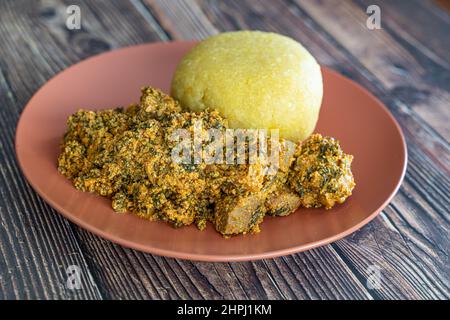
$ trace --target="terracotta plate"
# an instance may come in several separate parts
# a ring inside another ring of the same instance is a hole
[[[175,42],[149,44],[127,48],[99,55],[77,64],[60,73],[43,86],[32,98],[21,115],[16,134],[16,152],[21,167],[30,184],[49,204],[74,223],[102,237],[127,247],[159,255],[196,260],[215,261],[229,261],[248,260],[280,256],[306,250],[332,242],[357,230],[374,218],[389,202],[399,187],[405,172],[407,155],[404,139],[400,128],[388,110],[375,98],[360,86],[327,68],[323,68],[325,94],[318,125],[316,131],[337,138],[345,151],[354,155],[353,170],[357,185],[353,195],[346,203],[328,211],[319,209],[301,209],[287,217],[265,218],[261,234],[240,236],[224,240],[210,224],[206,231],[200,232],[193,226],[175,229],[161,222],[152,222],[141,219],[131,214],[118,214],[111,209],[110,201],[97,195],[77,191],[68,180],[58,173],[56,163],[61,139],[66,129],[66,118],[79,108],[96,109],[127,105],[138,100],[141,86],[150,85],[168,91],[172,75],[178,60],[195,44],[191,42]]]

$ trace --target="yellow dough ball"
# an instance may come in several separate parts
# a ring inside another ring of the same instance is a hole
[[[185,107],[197,112],[208,108],[217,110],[220,114],[228,119],[231,128],[279,129],[281,137],[295,141],[303,140],[313,132],[318,118],[323,94],[323,87],[320,66],[314,58],[301,44],[290,38],[278,34],[256,31],[240,31],[219,34],[203,41],[186,54],[177,67],[172,83],[171,93]]]

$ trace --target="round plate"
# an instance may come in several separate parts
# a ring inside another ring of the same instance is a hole
[[[266,217],[261,226],[262,231],[255,235],[239,235],[226,240],[209,225],[205,231],[199,231],[193,226],[175,229],[162,222],[151,222],[130,214],[121,214],[113,212],[109,199],[76,190],[66,178],[58,173],[56,165],[60,142],[66,129],[66,118],[80,108],[96,110],[126,105],[138,101],[141,87],[148,85],[156,87],[168,92],[172,75],[179,60],[195,43],[190,41],[148,44],[117,50],[93,57],[71,67],[60,73],[43,86],[31,99],[21,115],[16,134],[16,150],[19,163],[28,181],[45,201],[74,223],[102,237],[127,247],[159,255],[188,259],[210,261],[240,261],[274,257],[306,250],[335,241],[357,230],[374,218],[391,200],[401,183],[406,167],[406,147],[400,127],[386,108],[374,97],[361,87],[350,80],[326,68],[322,68],[324,80],[324,99],[316,132],[335,137],[339,140],[344,151],[354,155],[353,171],[357,185],[352,196],[343,204],[330,210],[316,209],[301,209],[287,217]]]

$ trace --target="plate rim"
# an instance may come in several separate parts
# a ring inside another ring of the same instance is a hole
[[[68,213],[67,210],[45,195],[41,193],[29,177],[23,166],[18,146],[18,142],[22,129],[22,122],[23,116],[35,98],[41,91],[44,87],[66,72],[87,62],[100,58],[105,55],[109,55],[116,54],[122,51],[144,47],[154,46],[191,45],[198,43],[198,41],[179,41],[157,42],[146,43],[123,47],[94,55],[73,64],[57,73],[39,87],[28,101],[20,114],[16,127],[14,149],[19,167],[27,182],[40,197],[60,214],[65,218],[80,227],[102,238],[125,247],[147,253],[174,258],[193,261],[216,262],[229,262],[252,261],[283,256],[306,251],[332,243],[345,237],[357,231],[374,219],[392,200],[397,193],[404,180],[408,161],[408,153],[406,141],[400,125],[393,115],[380,99],[375,96],[367,89],[358,83],[332,69],[322,65],[321,68],[337,77],[341,81],[347,81],[372,98],[393,124],[400,137],[402,148],[402,171],[395,187],[386,199],[379,207],[363,220],[344,231],[321,240],[277,250],[266,251],[261,253],[249,254],[228,254],[224,255],[216,254],[207,254],[189,253],[160,248],[150,247],[125,239],[116,237],[101,229],[94,227],[90,224]]]

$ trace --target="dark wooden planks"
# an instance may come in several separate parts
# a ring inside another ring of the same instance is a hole
[[[415,129],[420,125],[427,131],[430,127],[420,119],[420,112],[412,100],[407,101],[396,95],[397,90],[391,89],[389,100],[385,99],[400,121],[407,135],[410,154],[410,164],[403,188],[397,198],[393,201],[392,206],[397,209],[387,216],[392,218],[410,251],[403,261],[396,261],[395,256],[390,256],[394,265],[398,265],[398,271],[410,272],[405,282],[417,283],[422,297],[443,297],[448,296],[448,285],[447,272],[448,254],[447,250],[448,238],[448,164],[447,160],[441,161],[442,166],[431,165],[429,173],[433,171],[433,176],[424,174],[424,167],[428,163],[434,163],[433,158],[426,159],[420,151],[426,148],[427,141],[435,141],[437,134],[423,134]],[[319,9],[307,2],[310,11],[314,12],[316,18],[326,20],[320,16],[325,13],[329,19],[336,22],[334,26],[329,25],[329,31],[340,29],[338,42],[360,61],[365,52],[371,50],[379,52],[379,56],[385,58],[376,68],[372,60],[363,62],[363,66],[372,72],[375,68],[387,70],[374,74],[381,83],[382,94],[393,85],[396,89],[397,81],[403,85],[401,78],[391,84],[387,79],[390,75],[389,69],[395,62],[389,63],[389,59],[395,59],[399,56],[389,53],[394,49],[399,52],[407,50],[398,44],[393,48],[377,47],[376,41],[366,35],[360,36],[352,29],[350,34],[344,33],[351,28],[339,20],[344,13],[340,12],[335,17],[332,8]],[[422,67],[426,70],[430,61],[423,58],[418,59],[415,53],[410,53],[411,57],[415,59],[408,62],[408,85],[413,89],[429,86],[430,96],[427,100],[428,115],[432,115],[434,119],[447,116],[446,107],[439,97],[441,93],[438,88],[435,92],[427,74],[416,72]],[[448,159],[449,152],[447,141],[438,137],[443,159]],[[415,196],[409,201],[401,201],[403,194],[415,192]],[[357,12],[358,8],[347,3],[343,6],[347,12]],[[417,269],[424,268],[428,270],[439,269],[437,273],[414,270],[414,263]],[[391,34],[384,33],[377,36],[385,38],[386,44]],[[419,279],[431,275],[433,280],[427,282]],[[426,151],[430,155],[437,155],[435,151]],[[449,73],[443,65],[441,72]],[[385,233],[376,232],[374,236],[384,235]],[[438,127],[438,122],[434,121],[433,128]],[[407,227],[401,222],[409,221]],[[381,252],[385,258],[389,252],[385,253]],[[426,285],[434,290],[426,290]],[[359,17],[361,22],[362,15],[354,15]],[[398,215],[403,221],[397,220]],[[355,54],[359,49],[361,54]],[[364,42],[365,37],[368,41]]]
[[[438,179],[444,185],[437,189],[437,199],[430,199],[434,192],[427,192],[417,195],[419,204],[417,209],[422,216],[412,218],[409,212],[411,208],[402,202],[396,205],[401,208],[403,217],[416,223],[426,221],[426,226],[419,231],[420,235],[413,235],[416,239],[410,242],[405,236],[398,236],[394,238],[398,243],[397,248],[392,249],[393,255],[411,251],[409,246],[423,246],[421,236],[434,238],[428,251],[422,252],[418,249],[417,258],[412,252],[410,257],[427,260],[428,264],[425,268],[421,261],[417,262],[420,270],[406,269],[411,273],[407,285],[414,287],[410,292],[417,290],[416,296],[423,297],[430,296],[427,286],[434,287],[431,282],[424,284],[418,280],[426,274],[427,268],[435,264],[440,268],[433,276],[437,278],[440,287],[430,294],[439,297],[448,296],[447,270],[445,266],[447,255],[436,257],[433,251],[433,245],[438,248],[447,245],[448,223],[445,213],[448,205],[448,179],[445,171],[439,166],[433,165],[433,158],[424,157],[421,149],[425,143],[432,146],[441,145],[437,148],[426,152],[432,157],[442,152],[444,157],[448,157],[447,141],[436,137],[429,127],[400,101],[396,101],[394,97],[388,95],[386,89],[364,65],[349,54],[337,41],[328,34],[318,30],[313,20],[295,5],[286,6],[277,2],[270,6],[260,1],[248,1],[244,3],[248,5],[243,11],[242,3],[229,1],[226,5],[223,3],[200,1],[204,9],[204,14],[210,17],[211,21],[217,25],[226,25],[228,30],[246,28],[267,30],[285,33],[299,39],[309,47],[320,60],[354,78],[365,85],[393,107],[400,109],[396,113],[406,128],[409,128],[412,141],[408,141],[412,149],[412,168],[416,171],[423,171],[423,167],[430,165],[430,172],[434,173],[433,178],[427,179],[425,175],[418,176],[414,174],[407,175],[407,179],[412,181],[414,189],[432,188],[434,179]],[[372,235],[369,249],[373,250],[378,247],[374,235],[380,233],[389,228],[391,224],[385,219],[378,219],[380,223]],[[364,279],[367,275],[365,271],[370,262],[374,264],[378,259],[379,250],[375,250],[374,254],[362,265],[357,265],[360,270],[356,270]],[[401,261],[392,261],[393,266],[384,271],[388,275],[393,272],[398,274],[404,267]],[[388,276],[388,280],[397,282],[389,284],[391,288],[406,286],[398,276]],[[377,293],[381,297],[395,297],[395,290],[389,289]],[[436,210],[430,209],[429,204],[436,204],[440,198],[442,205]],[[359,246],[351,244],[347,249],[357,250],[359,254],[364,255]],[[399,228],[407,235],[412,228],[408,227]],[[436,223],[441,226],[436,229],[435,222],[442,219],[442,224]],[[341,240],[338,244],[348,244],[348,240]],[[308,2],[310,6],[316,2]],[[422,141],[425,137],[429,142]],[[424,200],[428,197],[428,203]]]
[[[348,59],[346,54],[338,51],[327,42],[320,41],[320,34],[313,35],[314,29],[309,28],[308,19],[305,24],[301,24],[298,16],[292,16],[291,11],[295,11],[296,7],[289,7],[282,5],[269,5],[261,1],[246,1],[245,5],[241,2],[212,2],[200,1],[199,3],[204,9],[199,20],[204,20],[203,16],[208,16],[212,22],[216,24],[216,29],[225,25],[225,30],[243,29],[247,28],[269,30],[288,34],[294,37],[302,37],[302,42],[314,48],[317,56],[339,69],[344,65],[352,65],[353,61]],[[415,278],[411,278],[412,284],[402,284],[402,279],[393,275],[404,267],[398,262],[394,267],[390,267],[385,270],[390,288],[381,293],[374,292],[376,297],[382,297],[393,298],[392,292],[396,293],[392,287],[401,287],[414,286]],[[372,257],[365,262],[364,267],[360,266],[361,272],[359,273],[363,282],[368,276],[366,270],[371,264],[375,264],[380,253],[377,243],[372,235],[371,248],[367,248],[373,251]],[[162,20],[178,8],[168,8],[165,2],[148,0],[149,5],[156,7],[155,12],[163,11],[160,15],[160,20]],[[183,16],[178,14],[178,21],[184,25],[189,25],[192,18],[192,12],[200,12],[191,4],[190,11]],[[427,297],[427,288],[419,285],[409,291],[410,296]],[[409,252],[408,247],[403,239],[399,236],[395,238],[398,243],[399,250],[392,250],[393,255],[399,254],[403,251]],[[363,77],[374,77],[362,68],[354,68],[349,73],[358,78],[358,73],[363,73]],[[390,225],[382,219],[377,232],[382,232]],[[177,29],[174,37],[183,37],[183,30]],[[445,269],[441,269],[437,276],[445,275]],[[440,238],[438,244],[446,243],[446,239]],[[442,296],[442,291],[437,290],[436,296]],[[358,251],[358,246],[346,246]],[[412,294],[413,290],[421,291],[421,294]],[[204,34],[208,32],[209,28],[205,26]],[[299,30],[303,33],[297,33],[292,30]],[[445,283],[445,279],[440,279],[441,283]],[[412,274],[417,271],[409,270]],[[418,271],[423,274],[425,270]],[[368,83],[366,78],[363,83]],[[215,29],[209,33],[215,33]],[[348,75],[349,70],[345,70]]]
[[[255,262],[231,263],[217,263],[195,262],[166,258],[144,254],[98,239],[91,234],[83,232],[81,238],[86,246],[85,251],[91,253],[97,267],[102,270],[104,290],[108,293],[110,298],[117,298],[186,299],[190,298],[199,299],[296,299],[341,298],[345,299],[354,298],[371,298],[342,261],[336,261],[334,250],[330,248],[322,248],[297,256],[292,256]]]
[[[144,254],[104,241],[89,233],[84,231],[79,234],[85,252],[88,252],[95,268],[92,273],[100,278],[105,297],[124,299],[128,298],[173,299],[254,299],[258,298],[262,299],[337,298],[370,298],[342,261],[334,262],[335,254],[332,248],[317,249],[298,257],[293,256],[250,263],[215,263],[195,262],[165,258]]]
[[[448,30],[450,22],[450,17],[448,12],[442,10],[431,1],[416,0],[398,1],[392,1],[380,0],[376,1],[366,0],[356,0],[355,2],[364,9],[371,4],[378,4],[382,13],[382,27],[388,30],[397,41],[403,41],[409,45],[408,50],[418,50],[429,59],[441,66],[450,67],[448,56],[450,49],[450,41],[448,37]]]
[[[320,2],[307,1],[303,3],[297,0],[298,4],[347,50],[352,55],[356,57],[383,85],[394,96],[398,96],[446,139],[450,139],[449,123],[450,115],[447,111],[450,97],[450,72],[448,68],[448,64],[440,59],[438,63],[428,57],[426,47],[404,47],[387,29],[375,30],[369,30],[365,24],[367,17],[364,5],[360,7],[351,2],[345,2],[332,0]],[[389,12],[402,12],[408,19],[412,19],[404,8],[390,10],[385,6],[385,2],[381,1],[382,19],[385,26],[389,26]],[[450,17],[440,23],[440,29],[448,30],[450,26]],[[415,11],[421,9],[417,4],[415,9],[413,3],[409,3],[409,8]],[[445,50],[447,39],[443,36],[442,43],[443,50]],[[427,19],[433,19],[430,12]],[[430,104],[435,112],[430,112]],[[383,12],[387,13],[385,18]]]
[[[383,30],[376,30],[385,41],[378,43],[362,31],[356,33],[354,28],[346,27],[346,22],[340,21],[341,17],[358,11],[358,7],[345,2],[345,12],[341,12],[333,7],[328,7],[331,3],[327,1],[324,9],[323,5],[312,6],[310,2],[302,3],[302,7],[307,7],[306,11],[322,22],[322,26],[338,38],[339,43],[360,61],[366,52],[372,50],[379,53],[379,57],[384,58],[377,65],[371,60],[362,62],[363,66],[372,72],[375,68],[380,71],[375,75],[382,85],[382,93],[390,88],[388,104],[399,119],[407,136],[410,158],[410,164],[403,188],[391,205],[395,208],[390,215],[403,237],[410,251],[411,264],[419,268],[430,270],[428,274],[412,269],[407,260],[393,262],[397,264],[405,264],[401,269],[411,271],[408,281],[414,273],[414,282],[421,285],[425,284],[434,289],[430,291],[421,289],[421,293],[426,297],[434,294],[438,297],[448,296],[448,222],[449,192],[448,159],[449,155],[448,142],[444,131],[442,139],[429,128],[431,124],[434,130],[439,127],[439,118],[447,125],[448,109],[447,100],[441,100],[442,95],[448,96],[448,87],[446,80],[440,85],[446,89],[440,89],[437,83],[432,83],[443,79],[431,79],[429,73],[431,60],[421,53],[408,51],[413,60],[406,62],[402,60],[407,75],[401,77],[396,81],[391,83],[389,79],[391,75],[390,67],[397,62],[389,63],[390,59],[394,62],[398,57],[393,53],[407,50],[398,43],[387,39],[394,39],[393,30],[389,33]],[[397,82],[409,86],[408,92],[425,87],[429,94],[426,100],[417,101],[406,95],[399,96]],[[423,111],[420,103],[426,103],[426,112],[427,118],[424,124],[421,118]],[[449,73],[444,64],[434,74]],[[326,25],[322,15],[326,15],[328,21],[334,21],[334,25]],[[431,276],[431,281],[420,281],[420,278]],[[392,42],[389,48],[385,48],[382,44]],[[430,150],[428,146],[436,147],[436,143],[440,146],[434,150]],[[361,22],[363,16],[355,14]],[[404,200],[404,194],[410,198]],[[425,158],[421,151],[425,151]],[[334,30],[340,30],[339,34]]]
[[[200,7],[191,1],[179,0],[165,1],[155,0],[145,1],[148,5],[147,8],[149,8],[153,11],[159,22],[164,28],[171,35],[172,39],[181,40],[191,39],[200,40],[219,32],[203,13]]]
[[[422,68],[418,81],[413,86],[409,86],[410,82],[398,86],[391,94],[398,96],[405,104],[410,105],[415,112],[428,123],[432,125],[448,142],[449,136],[448,122],[450,117],[447,108],[450,85],[450,63],[448,58],[450,51],[450,40],[448,36],[448,30],[450,30],[450,15],[434,5],[432,1],[414,1],[379,1],[378,3],[382,11],[382,25],[384,30],[400,45],[407,49]],[[406,69],[399,68],[398,72],[403,73],[408,77],[413,69],[415,73],[419,69],[414,65],[407,65]],[[364,10],[372,2],[365,0],[359,0],[355,2]],[[430,105],[434,108],[430,113]]]
[[[94,236],[81,230],[79,234],[86,251],[98,271],[94,271],[102,280],[105,296],[113,298],[134,298],[138,297],[153,298],[230,298],[234,297],[247,298],[286,297],[290,298],[325,297],[340,297],[345,298],[358,297],[363,298],[368,297],[361,285],[357,283],[345,286],[340,283],[331,288],[308,295],[308,291],[314,292],[315,290],[301,291],[302,283],[297,281],[296,286],[285,280],[287,293],[277,287],[277,281],[284,278],[273,279],[267,271],[250,263],[236,264],[216,264],[200,263],[153,257],[139,253],[100,241]],[[158,8],[150,7],[145,13],[155,15],[151,21],[161,21],[158,13]],[[128,280],[116,275],[123,275],[123,269],[129,270],[125,275],[131,275]],[[338,270],[347,267],[338,262],[332,267]],[[351,283],[353,275],[349,274],[341,278]],[[171,38],[177,37],[164,27],[164,31]],[[309,280],[299,276],[305,286],[309,286]],[[228,282],[218,275],[228,275]],[[299,271],[295,269],[290,274],[296,275]],[[319,274],[316,270],[315,277],[320,278]],[[288,289],[290,285],[295,289]],[[342,286],[342,290],[335,289]],[[145,8],[139,8],[142,12]]]
[[[27,3],[11,2],[0,3],[0,37],[2,45],[0,49],[0,163],[0,192],[1,196],[0,209],[0,299],[26,298],[30,299],[45,298],[85,298],[96,299],[101,298],[101,294],[88,276],[82,278],[83,290],[66,290],[66,268],[71,265],[78,265],[84,274],[88,275],[89,271],[84,255],[80,249],[68,222],[55,214],[31,189],[24,180],[18,168],[13,147],[15,124],[18,118],[20,108],[33,92],[50,74],[48,65],[40,64],[39,58],[34,55],[36,43],[29,43],[28,33],[23,34],[23,30],[19,25],[26,28],[34,27],[31,12],[27,10]],[[36,77],[32,76],[32,71],[36,71]],[[32,55],[34,59],[28,60]],[[19,60],[20,55],[23,60]]]
[[[91,55],[117,46],[113,39],[103,39],[102,34],[108,34],[107,29],[113,31],[117,39],[128,38],[138,42],[156,39],[156,34],[151,28],[136,30],[125,28],[113,21],[121,11],[122,2],[116,1],[116,10],[111,12],[109,3],[96,4],[105,7],[96,10],[109,18],[98,19],[88,7],[82,5],[83,31],[68,31],[64,26],[66,5],[60,2],[52,1],[33,2],[31,6],[29,1],[8,1],[0,3],[0,37],[2,45],[0,51],[0,79],[1,163],[0,188],[2,197],[1,207],[0,278],[0,298],[103,298],[95,280],[90,277],[90,261],[86,261],[86,254],[81,250],[76,228],[58,215],[35,194],[24,180],[16,163],[14,149],[14,129],[21,109],[34,92],[49,78],[58,71],[72,63]],[[82,271],[83,290],[67,290],[66,285],[66,268],[71,265],[78,265]],[[132,21],[142,19],[140,14],[135,11],[135,17],[125,13],[126,18]],[[128,34],[139,34],[132,38]],[[93,32],[87,32],[92,28]]]
[[[336,282],[328,280],[322,281],[320,276],[332,268],[335,272],[348,268],[340,261],[325,269],[311,269],[307,272],[301,274],[294,263],[293,267],[281,259],[278,267],[273,260],[262,263],[218,264],[198,263],[150,256],[114,245],[73,226],[74,236],[78,241],[103,297],[108,298],[268,298],[335,298],[368,297],[361,285],[355,282],[351,273],[336,276]],[[57,63],[62,67],[71,62],[97,52],[118,46],[123,46],[142,41],[141,35],[133,38],[133,33],[127,33],[132,26],[127,25],[140,23],[138,17],[123,19],[112,11],[115,5],[104,8],[104,2],[89,2],[89,6],[79,3],[84,14],[83,18],[84,28],[80,34],[68,34],[64,27],[61,15],[63,11],[62,4],[57,3],[52,16],[52,9],[47,7],[54,2],[45,4],[46,8],[31,8],[45,12],[43,24],[46,29],[38,31],[49,38],[44,46],[35,49],[41,56],[42,67],[49,68]],[[320,258],[307,255],[296,260],[303,265],[313,265]],[[138,5],[134,12],[139,12],[146,21],[154,12]],[[151,17],[149,22],[135,27],[145,32],[155,20]],[[156,36],[166,35],[166,30],[148,33],[149,40]],[[122,3],[112,2],[117,6],[116,10],[123,11]],[[49,52],[58,52],[58,60],[52,56]],[[277,270],[279,274],[272,275],[269,270]],[[321,288],[311,288],[317,282]],[[26,57],[30,60],[37,59],[32,56]],[[330,249],[318,249],[327,253]],[[320,280],[311,281],[311,276]],[[128,8],[128,12],[133,12],[134,8]],[[17,81],[17,88],[23,83]],[[112,33],[105,32],[112,28]],[[30,41],[37,41],[30,36]],[[47,78],[47,73],[42,78]],[[332,253],[327,254],[332,257]]]
[[[6,203],[1,206],[1,225],[8,230],[1,233],[0,251],[7,253],[4,263],[0,262],[2,292],[6,297],[141,298],[165,299],[210,298],[281,298],[285,299],[304,298],[448,298],[448,218],[446,214],[448,183],[446,168],[448,149],[445,133],[434,118],[429,120],[409,105],[409,94],[417,83],[409,84],[410,89],[393,91],[384,78],[379,78],[370,65],[352,53],[346,39],[338,39],[318,22],[300,3],[256,1],[199,2],[173,1],[117,1],[43,1],[24,10],[24,2],[12,1],[0,13],[1,20],[10,22],[0,24],[0,40],[8,44],[0,48],[0,101],[2,105],[0,122],[5,136],[1,138],[2,182],[0,191]],[[302,41],[323,63],[333,67],[362,83],[386,102],[396,114],[408,136],[411,164],[404,187],[394,201],[378,219],[350,237],[331,245],[305,253],[250,263],[202,263],[163,258],[140,253],[105,241],[67,222],[58,216],[28,188],[21,177],[14,159],[12,143],[14,124],[19,112],[34,91],[55,72],[87,56],[113,48],[149,41],[175,39],[199,39],[216,32],[239,28],[256,28],[286,33]],[[64,289],[65,268],[68,263],[81,265],[85,274],[83,278],[88,289],[73,294]],[[79,4],[82,11],[83,30],[70,32],[64,27],[65,7],[69,4]],[[368,268],[374,264],[381,267],[383,280],[382,289],[372,290],[367,286]],[[419,61],[422,69],[435,58],[426,54],[419,58],[403,43],[400,50],[414,62]],[[421,34],[411,29],[415,41],[422,42]],[[67,257],[53,256],[57,251],[70,252]],[[45,264],[62,266],[59,272]],[[417,72],[415,81],[422,81],[422,74]],[[26,192],[23,202],[15,196]],[[350,8],[362,10],[359,2]],[[394,46],[398,37],[390,34]],[[420,91],[413,91],[420,101]],[[94,281],[88,281],[91,273]],[[433,104],[440,99],[432,98]],[[34,275],[26,274],[31,269]]]

